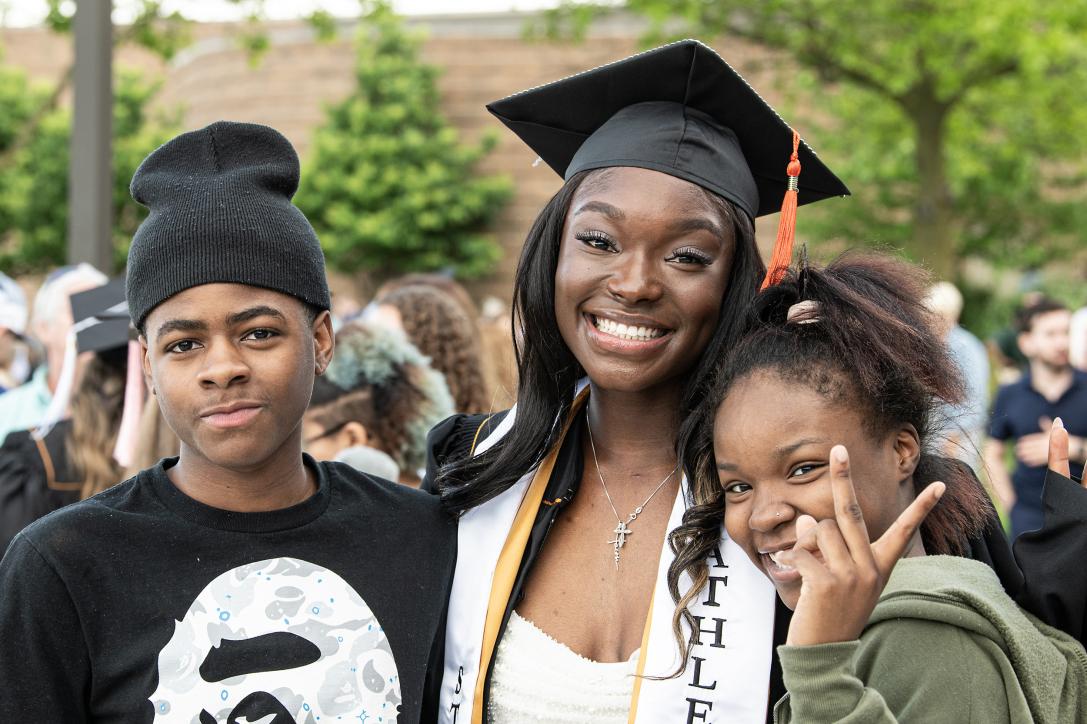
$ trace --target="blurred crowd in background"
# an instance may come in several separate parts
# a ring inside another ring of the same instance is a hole
[[[163,421],[153,395],[146,395],[135,333],[129,329],[122,283],[85,264],[58,268],[44,278],[36,289],[0,274],[0,507],[0,546],[31,521],[64,504],[88,497],[179,451],[180,442]],[[381,284],[372,299],[334,298],[337,350],[331,368],[317,382],[303,426],[303,448],[317,459],[337,460],[406,485],[419,486],[425,466],[426,435],[433,425],[453,414],[506,410],[515,400],[517,377],[510,314],[507,304],[490,296],[479,304],[451,277],[439,274],[409,274]],[[964,299],[953,284],[939,281],[930,290],[928,303],[944,324],[947,343],[963,372],[968,394],[962,406],[943,411],[943,453],[965,460],[978,472],[1005,513],[1011,536],[1040,526],[1047,430],[1057,415],[1073,433],[1070,456],[1079,474],[1087,446],[1074,432],[1087,425],[1087,308],[1073,310],[1054,298],[1029,293],[1004,330],[983,341],[959,325]],[[90,319],[99,325],[112,314],[119,321],[112,336],[82,337]]]

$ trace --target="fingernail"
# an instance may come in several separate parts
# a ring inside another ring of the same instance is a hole
[[[1059,416],[1054,419],[1053,424],[1054,429],[1064,429],[1064,425],[1062,420]]]
[[[935,496],[937,500],[941,498],[946,491],[946,486],[943,482],[939,482],[939,481],[934,484],[937,486],[934,491]]]
[[[832,448],[831,455],[833,460],[837,462],[844,463],[848,461],[848,455],[844,446],[840,445],[837,445]]]

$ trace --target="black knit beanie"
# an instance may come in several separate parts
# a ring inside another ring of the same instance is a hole
[[[323,310],[331,307],[322,251],[316,234],[302,212],[290,202],[299,184],[299,158],[287,139],[276,130],[262,125],[219,121],[202,129],[181,134],[151,153],[136,170],[130,188],[133,198],[151,211],[135,233],[128,255],[126,291],[131,319],[140,328],[153,307],[183,290],[208,283],[236,283],[265,288],[291,295]]]

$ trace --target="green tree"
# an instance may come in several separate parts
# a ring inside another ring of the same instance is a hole
[[[501,252],[496,242],[484,230],[511,193],[511,183],[504,177],[474,175],[475,164],[493,147],[496,139],[487,136],[477,145],[463,145],[440,112],[435,69],[419,61],[420,38],[407,31],[385,2],[371,3],[359,26],[357,37],[356,89],[346,100],[329,108],[326,123],[317,131],[296,200],[318,232],[330,264],[343,271],[367,270],[379,278],[403,273],[451,268],[461,278],[471,278],[491,271]]]
[[[0,269],[11,274],[41,271],[65,262],[68,212],[68,175],[71,114],[68,108],[57,108],[37,119],[33,130],[0,171]],[[114,235],[117,245],[116,268],[122,268],[127,244],[146,211],[133,200],[128,191],[128,184],[137,166],[147,154],[176,133],[176,123],[170,118],[149,115],[148,105],[158,87],[135,72],[120,72],[115,82],[113,131],[114,189]],[[5,140],[10,143],[33,112],[35,100],[47,95],[47,91],[35,91],[11,68],[1,68],[0,79],[0,105],[7,110],[8,90],[25,92],[27,100],[10,120],[0,111],[0,151]]]
[[[625,0],[626,7],[651,19],[648,43],[679,36],[741,38],[780,51],[781,82],[790,99],[789,116],[832,164],[858,197],[846,202],[830,202],[805,215],[803,236],[883,243],[901,247],[943,276],[953,276],[958,261],[970,254],[997,264],[1034,267],[1082,246],[1087,217],[1087,133],[1087,107],[1082,90],[1087,82],[1087,5],[1029,0]],[[571,2],[545,17],[544,32],[578,34],[596,16],[580,2]]]

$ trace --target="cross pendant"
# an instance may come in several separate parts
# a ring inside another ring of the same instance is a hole
[[[620,554],[620,549],[625,545],[627,537],[633,534],[625,522],[620,521],[614,530],[615,538],[607,542],[614,546],[614,561],[617,570],[619,566]]]

